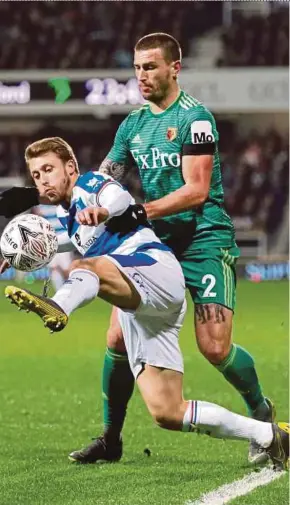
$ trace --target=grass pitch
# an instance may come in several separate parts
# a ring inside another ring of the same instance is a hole
[[[59,334],[50,335],[35,315],[17,312],[3,296],[5,284],[0,284],[0,384],[1,398],[0,421],[1,430],[0,469],[0,505],[183,505],[188,501],[198,500],[201,495],[240,478],[253,470],[247,463],[247,442],[226,442],[192,434],[171,433],[154,426],[137,390],[130,404],[124,431],[124,455],[120,463],[112,464],[77,466],[68,462],[67,454],[90,442],[90,437],[100,434],[102,430],[101,376],[105,344],[105,335],[109,317],[110,306],[99,300],[74,314],[67,329]],[[253,284],[242,280],[238,287],[238,301],[235,319],[234,340],[248,349],[255,357],[258,371],[265,392],[276,404],[279,420],[288,420],[288,284],[284,282]],[[185,377],[184,392],[186,398],[212,401],[240,413],[245,413],[245,407],[239,396],[223,378],[197,351],[192,328],[192,307],[189,303],[187,318],[181,335],[181,344],[185,361]],[[289,500],[287,478],[283,477],[263,488],[259,488],[250,494],[232,501],[232,505],[287,505]],[[151,458],[143,454],[146,447],[151,449]]]

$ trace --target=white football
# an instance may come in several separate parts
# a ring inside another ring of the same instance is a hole
[[[7,260],[10,265],[18,270],[29,272],[36,270],[48,264],[56,254],[58,247],[58,242],[56,234],[54,230],[48,221],[42,217],[32,214],[26,214],[17,217],[10,221],[3,231],[0,242],[0,248],[3,258]]]

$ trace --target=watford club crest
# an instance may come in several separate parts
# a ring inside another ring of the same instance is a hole
[[[177,128],[173,127],[169,127],[167,130],[167,135],[166,135],[168,140],[171,141],[175,140],[177,136],[177,132],[178,132]]]

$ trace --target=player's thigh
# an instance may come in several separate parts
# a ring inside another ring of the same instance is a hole
[[[84,258],[75,260],[72,264],[70,271],[77,269],[85,269],[92,272],[98,276],[100,283],[98,296],[113,305],[126,309],[134,311],[140,306],[141,298],[138,289],[136,289],[135,285],[121,269],[116,262],[114,264],[108,257],[102,256],[103,257]]]
[[[184,402],[182,393],[183,379],[183,373],[174,370],[166,369],[144,364],[143,371],[137,376],[137,383],[145,403],[151,415],[159,424],[164,425],[171,421],[174,425],[174,421],[179,424],[183,416]]]
[[[122,329],[131,370],[136,380],[140,373],[143,369],[145,364],[150,365],[157,368],[173,370],[183,373],[183,359],[179,344],[179,332],[186,308],[184,305],[181,313],[169,314],[166,318],[162,313],[160,317],[149,317],[138,312],[132,313],[118,309],[118,313],[119,321]]]
[[[236,248],[229,249],[215,249],[204,251],[199,251],[182,263],[185,279],[195,305],[195,329],[197,342],[202,353],[212,362],[220,362],[228,353],[231,343],[232,321],[236,298],[236,282],[235,265],[238,253]]]
[[[119,352],[126,352],[126,348],[123,336],[122,328],[121,327],[118,316],[118,307],[113,307],[111,312],[110,323],[107,333],[107,346],[112,349]]]
[[[140,295],[141,301],[137,311],[140,316],[155,318],[154,317],[160,318],[163,314],[165,326],[170,324],[183,310],[185,298],[185,282],[181,267],[172,253],[168,251],[160,250],[151,250],[150,254],[140,253],[133,253],[129,256],[117,255],[112,254],[107,256],[122,272],[132,283]]]
[[[218,304],[213,303],[211,304],[199,304],[195,305],[195,312],[194,317],[196,338],[199,349],[204,356],[213,364],[219,364],[229,355],[232,339],[232,324],[233,314],[232,310]]]

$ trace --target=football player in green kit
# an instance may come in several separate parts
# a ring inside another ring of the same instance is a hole
[[[118,128],[113,147],[99,169],[120,180],[128,163],[128,157],[132,155],[138,167],[146,202],[141,210],[145,211],[157,235],[172,248],[182,267],[188,289],[194,303],[194,325],[199,350],[210,363],[232,384],[245,400],[249,416],[264,421],[273,421],[274,408],[271,402],[263,395],[252,356],[243,348],[232,343],[232,323],[235,304],[235,264],[239,254],[235,241],[234,227],[224,208],[224,203],[218,147],[218,133],[214,117],[204,105],[181,89],[178,83],[178,76],[181,66],[181,50],[178,42],[168,34],[156,33],[141,38],[135,46],[134,67],[141,93],[147,102],[141,108],[130,113]],[[122,454],[121,432],[126,413],[126,407],[133,391],[134,379],[128,364],[120,326],[113,311],[110,328],[107,335],[107,348],[103,373],[104,420],[105,427],[104,434],[87,447],[69,454],[71,460],[86,463],[99,460],[118,461]],[[261,463],[267,460],[267,453],[253,442],[249,451],[249,462]]]
[[[142,220],[148,217],[157,235],[172,248],[182,267],[188,289],[194,303],[194,325],[198,348],[204,356],[242,396],[246,403],[249,416],[259,420],[271,422],[274,417],[274,408],[270,400],[264,397],[257,375],[253,358],[246,350],[232,342],[232,323],[235,304],[235,264],[239,255],[232,222],[225,210],[218,149],[218,134],[214,118],[206,106],[179,88],[178,77],[181,66],[181,50],[178,42],[166,33],[147,34],[135,45],[134,66],[141,93],[148,102],[139,109],[132,111],[121,124],[116,135],[113,147],[99,169],[121,181],[126,168],[129,156],[133,156],[138,167],[146,204],[133,206],[133,218]],[[104,434],[96,439],[87,447],[70,454],[69,459],[82,463],[93,463],[99,460],[118,461],[122,455],[122,439],[121,434],[127,406],[134,388],[134,378],[129,366],[122,334],[114,309],[107,335],[107,347],[103,372]],[[264,449],[251,442],[248,460],[253,463],[264,463],[268,457]],[[21,196],[23,202],[37,197],[26,189],[27,196],[16,193],[25,188],[12,188],[15,192],[15,200]],[[12,203],[12,194],[9,189],[2,197],[2,207],[7,209]],[[26,208],[37,203],[33,201]]]

